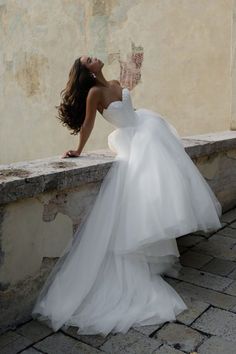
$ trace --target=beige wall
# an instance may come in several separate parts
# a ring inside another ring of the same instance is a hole
[[[231,63],[232,83],[232,103],[231,122],[230,129],[235,130],[236,130],[236,0],[233,0],[233,7],[232,26],[232,59]]]
[[[0,128],[0,164],[40,158],[61,154],[67,149],[76,148],[78,138],[70,135],[68,130],[55,118],[56,112],[55,105],[59,104],[59,93],[65,86],[70,68],[76,58],[84,54],[95,55],[105,61],[104,74],[107,79],[120,79],[123,84],[131,89],[134,107],[151,109],[166,117],[176,128],[181,136],[213,132],[230,129],[231,111],[231,37],[233,4],[231,0],[95,0],[91,1],[73,0],[20,0],[2,0],[0,4],[2,56],[0,66],[1,117]],[[107,134],[116,128],[107,122],[98,114],[94,129],[84,149],[86,151],[107,147]]]

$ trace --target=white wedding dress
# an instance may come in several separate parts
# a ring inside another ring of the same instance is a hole
[[[130,93],[127,88],[122,88],[122,101],[112,102],[103,112],[103,117],[117,128],[108,136],[108,144],[111,150],[117,153],[115,160],[104,179],[92,207],[52,270],[39,295],[32,311],[32,317],[45,323],[55,331],[62,327],[67,328],[71,325],[79,327],[77,334],[100,334],[106,336],[109,332],[114,333],[119,332],[126,333],[130,327],[162,323],[168,321],[175,321],[177,315],[187,308],[182,298],[160,275],[180,271],[179,254],[176,237],[199,230],[210,231],[219,229],[221,225],[219,218],[222,213],[222,207],[215,195],[186,152],[176,129],[161,116],[147,109],[133,109]]]

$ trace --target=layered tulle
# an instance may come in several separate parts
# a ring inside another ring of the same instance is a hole
[[[108,142],[110,149],[117,153],[115,160],[103,181],[93,206],[58,261],[43,287],[32,312],[32,317],[43,321],[56,331],[61,327],[71,325],[79,327],[78,334],[101,334],[106,335],[110,332],[127,332],[130,327],[148,324],[158,324],[168,321],[174,321],[177,315],[188,307],[174,289],[160,275],[177,272],[180,266],[178,261],[179,255],[176,238],[182,235],[199,230],[210,231],[222,227],[219,218],[222,212],[220,204],[209,186],[185,151],[177,131],[165,119],[151,111],[144,109],[135,111],[135,124],[118,128],[109,135]]]
[[[169,248],[169,239],[198,230],[211,231],[221,227],[219,217],[222,212],[221,205],[205,180],[184,149],[181,139],[174,127],[163,118],[151,111],[144,109],[140,109],[135,112],[137,116],[137,126],[133,127],[120,128],[111,133],[108,140],[110,149],[117,152],[117,156],[126,164],[126,172],[122,191],[124,203],[120,207],[120,220],[118,230],[119,237],[115,237],[112,247],[117,253],[131,252],[132,250],[136,253],[142,251],[146,254],[154,252],[154,257],[163,255],[163,247],[165,243]],[[159,243],[155,245],[151,243],[162,240],[162,246],[159,250]],[[150,250],[146,249],[151,245]]]

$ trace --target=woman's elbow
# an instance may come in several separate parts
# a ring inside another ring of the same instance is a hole
[[[90,122],[88,123],[83,123],[83,124],[80,130],[81,132],[87,134],[85,133],[89,134],[92,130],[94,126],[94,122]]]

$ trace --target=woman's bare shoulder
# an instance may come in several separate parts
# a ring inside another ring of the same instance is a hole
[[[111,80],[110,82],[114,84],[116,84],[120,86],[121,86],[120,82],[117,80]]]
[[[89,99],[93,99],[100,98],[100,97],[102,93],[102,88],[98,86],[94,86],[90,88],[88,93],[88,97]]]

